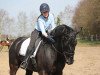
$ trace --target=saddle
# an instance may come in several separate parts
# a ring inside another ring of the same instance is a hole
[[[35,43],[35,51],[31,56],[30,58],[35,57],[37,53],[38,49],[40,46],[42,41],[41,38],[38,38]]]
[[[29,47],[30,39],[31,38],[27,38],[22,44],[20,49],[19,52],[20,55],[25,56],[27,51],[28,45]],[[36,54],[32,55],[35,57],[38,50],[39,46],[41,42],[39,41],[42,41],[41,38],[38,38],[35,43],[35,52],[34,53]]]

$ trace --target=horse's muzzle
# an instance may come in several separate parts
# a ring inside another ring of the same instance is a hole
[[[69,58],[69,59],[66,60],[66,62],[69,66],[70,65],[74,63],[74,60]]]

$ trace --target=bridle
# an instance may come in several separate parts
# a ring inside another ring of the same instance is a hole
[[[52,44],[52,46],[56,52],[62,55],[66,56],[66,54],[70,56],[71,58],[74,54],[74,52],[70,52],[71,48],[70,41],[71,39],[69,35],[68,34],[74,31],[71,29],[71,32],[70,30],[66,30],[66,26],[65,26],[62,31],[61,38],[61,49],[62,51],[57,50],[54,44]],[[66,49],[64,45],[68,46],[69,48],[67,49],[70,49],[66,51],[63,49]],[[65,44],[64,40],[65,41],[66,38],[66,44]],[[62,35],[63,35],[63,36],[62,37]],[[68,37],[69,37],[69,38],[68,39]],[[64,38],[64,39],[63,40],[63,38]]]
[[[73,58],[74,52],[68,52],[68,50],[66,51],[64,51],[64,43],[63,42],[65,41],[61,40],[61,43],[62,47],[61,45],[63,52],[63,54],[66,60],[68,57],[66,55],[70,56],[69,57],[69,58]],[[67,43],[68,47],[69,47],[69,50],[71,50],[70,44],[68,44],[69,43],[71,39],[66,37],[66,36],[63,37],[66,39],[68,39]]]
[[[64,47],[63,40],[61,40],[61,46],[62,44],[61,49],[63,52],[58,51],[54,45],[52,43],[52,46],[56,52],[65,56],[65,54],[67,54],[71,56],[75,55],[74,54],[74,52],[72,52],[64,51]],[[68,39],[67,43],[68,43],[70,39]],[[67,40],[66,36],[65,37]]]

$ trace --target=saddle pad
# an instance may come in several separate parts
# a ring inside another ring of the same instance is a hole
[[[25,56],[26,54],[26,52],[30,42],[30,38],[26,39],[22,44],[19,52],[20,55]]]

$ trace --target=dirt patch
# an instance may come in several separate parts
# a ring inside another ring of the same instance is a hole
[[[100,75],[100,47],[76,47],[75,56],[75,61],[73,65],[67,65],[67,63],[64,69],[63,74],[64,75]],[[9,75],[9,68],[8,61],[9,63],[8,56],[8,52],[4,52],[7,50],[3,51],[1,51],[0,54],[0,75]],[[21,69],[19,69],[17,73],[17,75],[25,75],[25,70]],[[39,75],[37,73],[33,73],[35,75]]]

